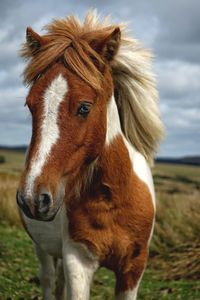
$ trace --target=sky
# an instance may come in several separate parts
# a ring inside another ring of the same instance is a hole
[[[166,136],[160,147],[159,156],[171,156],[200,155],[200,149],[200,22],[200,0],[170,0],[166,1],[158,0],[97,0],[93,1],[89,0],[56,0],[35,1],[29,0],[0,0],[0,145],[25,145],[29,143],[31,134],[31,118],[28,110],[24,105],[25,100],[28,90],[23,84],[22,72],[25,64],[18,54],[21,44],[25,39],[25,31],[27,26],[31,26],[37,33],[42,33],[40,29],[54,18],[60,18],[73,14],[77,15],[82,19],[89,8],[96,8],[99,14],[103,16],[110,15],[113,22],[128,22],[131,34],[142,42],[145,47],[152,49],[155,56],[153,67],[157,77],[160,102],[161,115],[166,128]]]

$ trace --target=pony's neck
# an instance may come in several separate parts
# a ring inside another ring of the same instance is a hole
[[[101,154],[96,160],[86,167],[81,170],[79,170],[79,174],[76,175],[68,188],[71,190],[69,198],[73,198],[80,202],[84,194],[94,189],[99,189],[104,190],[107,185],[112,185],[113,186],[120,185],[120,180],[122,171],[124,175],[123,180],[123,187],[125,182],[128,178],[130,176],[131,164],[128,151],[125,145],[125,138],[121,129],[120,119],[117,106],[115,100],[114,96],[112,96],[108,103],[107,112],[107,128],[105,145]],[[119,180],[116,185],[115,179]]]

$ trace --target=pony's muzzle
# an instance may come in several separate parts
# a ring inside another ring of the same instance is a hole
[[[26,197],[24,193],[18,190],[16,196],[17,203],[18,205],[22,210],[25,215],[30,218],[38,219],[42,219],[46,217],[52,205],[53,201],[51,194],[46,192],[47,193],[42,193],[37,196],[35,200],[29,198],[31,197]]]

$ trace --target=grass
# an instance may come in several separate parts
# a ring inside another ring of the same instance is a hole
[[[21,222],[18,213],[15,194],[16,194],[16,190],[18,185],[19,178],[20,177],[15,174],[10,174],[2,173],[0,170],[0,220],[6,220],[10,225],[14,225],[21,226]]]
[[[16,203],[15,199],[16,191],[19,181],[19,177],[21,172],[23,168],[24,158],[24,154],[11,151],[0,150],[0,155],[6,158],[6,162],[0,165],[0,216],[0,220],[6,220],[10,225],[14,225],[21,226],[20,218],[19,217]]]
[[[0,155],[6,158],[6,163],[0,164],[0,172],[6,174],[13,174],[18,175],[20,174],[23,167],[24,159],[24,155],[23,153],[6,150],[1,150],[0,148]]]
[[[0,299],[3,300],[32,300],[41,299],[41,294],[40,289],[35,279],[38,269],[38,263],[34,253],[31,241],[22,229],[12,226],[8,226],[5,223],[0,225],[0,234],[1,238],[0,245]],[[160,272],[154,270],[149,267],[145,273],[140,287],[138,299],[141,300],[156,300],[160,299],[173,300],[179,299],[184,300],[200,300],[200,281],[182,280],[176,281],[174,280],[168,281],[160,279]],[[115,280],[113,274],[102,268],[99,270],[95,276],[91,292],[91,300],[112,300]]]
[[[153,172],[157,198],[157,222],[156,222],[154,238],[152,248],[154,248],[157,239],[162,244],[163,241],[164,251],[169,247],[176,247],[180,244],[190,241],[194,241],[198,237],[200,218],[198,212],[200,209],[200,168],[191,166],[169,165],[158,164]],[[161,245],[157,245],[158,254],[162,249]]]
[[[31,283],[31,279],[37,274],[38,270],[38,263],[36,257],[33,252],[32,244],[30,240],[26,235],[23,230],[15,227],[8,226],[4,224],[0,226],[0,234],[1,238],[0,245],[0,299],[3,300],[8,298],[15,299],[30,299],[39,294],[40,292],[39,287]]]
[[[199,193],[200,189],[200,169],[199,167],[158,164],[153,171],[157,197],[157,217],[153,239],[151,245],[149,265],[145,273],[140,287],[138,300],[156,300],[160,299],[173,300],[195,300],[200,299],[200,242],[199,231],[200,217],[199,213],[200,209]],[[32,247],[32,243],[30,239],[26,234],[21,225],[17,211],[15,197],[16,190],[24,158],[24,154],[11,152],[4,152],[0,151],[0,154],[5,156],[6,160],[6,164],[0,164],[0,259],[0,300],[37,300],[41,299],[40,287],[36,283],[35,277],[38,271],[38,263]],[[113,299],[114,287],[115,279],[112,273],[104,269],[100,269],[96,274],[91,292],[91,300],[109,300]]]

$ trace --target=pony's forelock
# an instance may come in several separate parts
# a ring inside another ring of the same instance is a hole
[[[52,22],[44,27],[46,34],[41,37],[44,42],[35,54],[34,56],[30,50],[29,43],[25,42],[21,48],[20,55],[28,61],[28,64],[23,73],[25,83],[30,84],[37,78],[39,74],[43,72],[53,63],[61,59],[62,62],[92,87],[96,90],[101,90],[102,86],[102,73],[97,66],[101,65],[101,66],[105,65],[105,62],[99,54],[93,49],[91,45],[93,41],[100,41],[104,39],[115,29],[115,25],[109,25],[106,17],[103,22],[101,22],[95,11],[89,11],[82,25],[77,17],[71,16],[64,19],[56,19]]]

